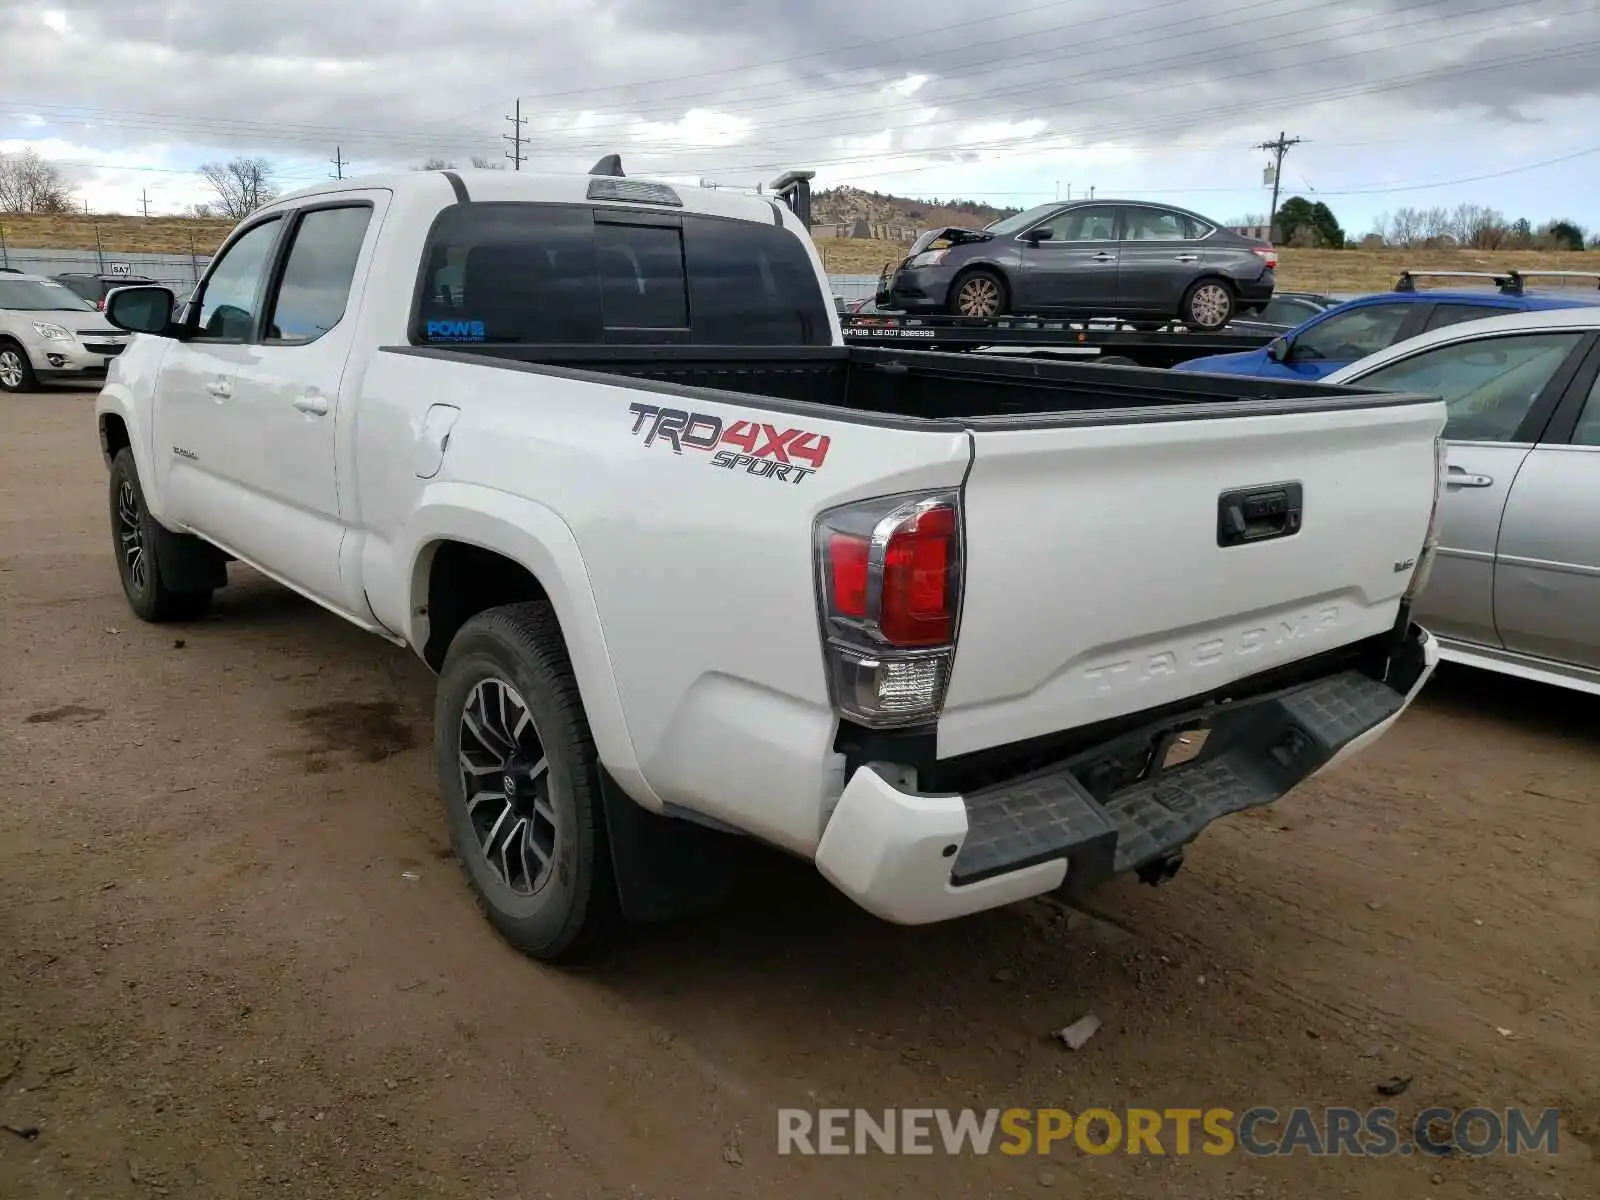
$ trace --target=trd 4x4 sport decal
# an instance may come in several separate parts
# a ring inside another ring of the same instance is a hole
[[[769,424],[740,419],[725,427],[720,416],[634,403],[628,407],[634,418],[632,432],[642,436],[646,447],[663,442],[680,455],[687,449],[711,453],[710,465],[728,470],[743,470],[750,475],[797,484],[823,466],[830,444],[830,437],[800,429],[781,429]]]

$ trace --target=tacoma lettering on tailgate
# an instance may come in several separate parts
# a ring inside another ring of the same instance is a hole
[[[710,453],[710,465],[731,471],[742,469],[749,475],[797,484],[821,468],[829,451],[830,437],[796,428],[781,429],[773,425],[742,419],[726,425],[720,416],[635,403],[628,408],[634,418],[632,432],[642,436],[646,446],[664,443],[680,456],[686,449]]]
[[[1266,625],[1247,628],[1222,636],[1215,636],[1189,646],[1150,650],[1128,658],[1100,663],[1085,669],[1083,678],[1101,693],[1175,676],[1182,670],[1200,670],[1225,660],[1247,657],[1271,646],[1316,638],[1339,626],[1342,617],[1338,607],[1331,606],[1282,618]]]

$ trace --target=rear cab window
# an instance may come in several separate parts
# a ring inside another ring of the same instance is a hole
[[[436,221],[426,246],[411,336],[413,344],[581,345],[586,344],[823,345],[832,343],[827,302],[803,243],[789,230],[772,225],[684,213],[658,213],[580,205],[479,202],[447,208]]]

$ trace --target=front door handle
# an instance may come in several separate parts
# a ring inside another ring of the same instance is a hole
[[[327,399],[319,393],[312,393],[301,394],[294,400],[294,406],[301,412],[313,415],[325,415],[329,410],[329,405]]]
[[[223,399],[231,397],[231,383],[225,379],[219,379],[208,382],[205,386],[208,393],[216,398]]]
[[[1455,465],[1448,468],[1446,484],[1450,487],[1464,487],[1481,488],[1493,486],[1494,479],[1488,475],[1468,473],[1462,468]]]
[[[1116,260],[1116,255],[1105,252],[1100,252],[1092,256],[1092,260],[1098,262],[1112,262]]]
[[[1198,261],[1198,256],[1193,254],[1179,254],[1174,256],[1174,260],[1179,262],[1192,263]]]

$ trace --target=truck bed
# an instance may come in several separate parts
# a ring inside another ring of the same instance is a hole
[[[1412,404],[1427,398],[1306,382],[1175,373],[1153,368],[1102,366],[1091,363],[974,357],[937,352],[858,347],[729,348],[684,346],[473,346],[392,347],[393,352],[436,358],[487,360],[508,369],[582,377],[620,375],[691,395],[704,392],[740,394],[767,402],[822,406],[881,417],[1008,425],[1031,418],[1052,424],[1212,418],[1243,411],[1256,415]]]

